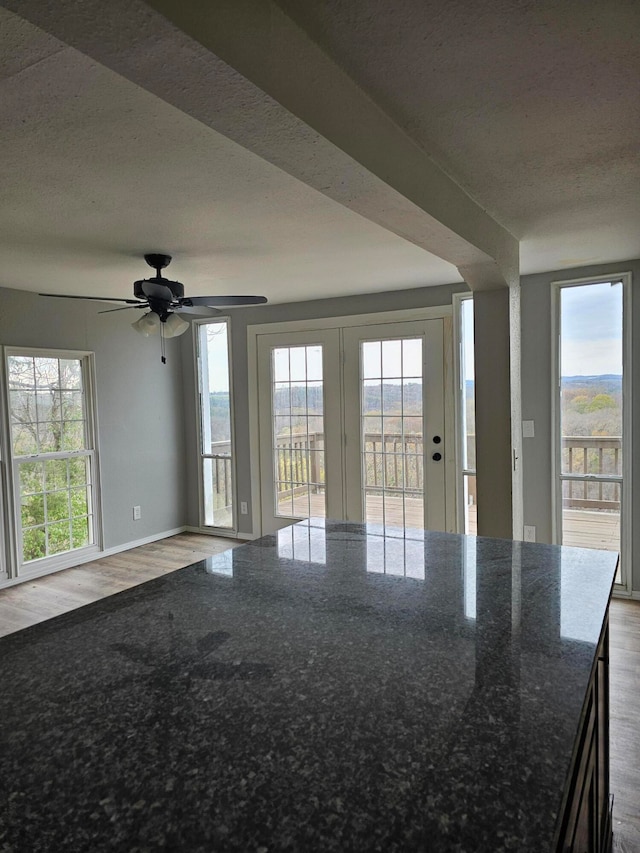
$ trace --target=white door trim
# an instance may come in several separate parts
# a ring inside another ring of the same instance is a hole
[[[632,369],[632,272],[625,271],[605,275],[584,277],[576,279],[552,281],[551,320],[552,347],[551,400],[552,487],[552,542],[558,545],[560,538],[562,505],[559,475],[561,471],[560,410],[558,396],[560,359],[560,290],[565,287],[621,281],[623,285],[623,336],[622,340],[623,362],[623,379],[622,390],[623,400],[628,402],[623,407],[623,434],[624,448],[622,470],[621,548],[620,559],[621,584],[616,584],[616,590],[630,593],[632,585],[632,556],[631,549],[632,525],[631,506],[633,497],[632,480]]]
[[[262,536],[261,468],[260,449],[260,409],[258,397],[258,336],[264,335],[334,329],[344,329],[358,326],[443,318],[444,332],[444,400],[445,434],[452,437],[454,428],[454,388],[455,376],[452,347],[452,305],[446,305],[417,309],[410,309],[326,318],[319,318],[247,325],[249,439],[251,466],[251,509],[253,538]],[[445,458],[446,482],[446,508],[447,530],[457,531],[455,491],[455,459],[454,442],[449,438]]]

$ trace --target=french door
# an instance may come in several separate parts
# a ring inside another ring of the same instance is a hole
[[[262,533],[274,531],[304,517],[317,516],[403,527],[446,529],[446,443],[444,408],[444,362],[443,319],[434,319],[259,335],[257,343]]]

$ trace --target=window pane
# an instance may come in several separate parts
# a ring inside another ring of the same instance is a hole
[[[273,362],[273,379],[276,383],[281,382],[288,383],[290,379],[289,366],[289,348],[274,348],[272,352]]]
[[[209,526],[233,528],[233,473],[229,349],[227,322],[203,323],[199,328],[199,366],[202,410],[201,414],[202,454],[203,504],[204,523]]]
[[[324,483],[324,434],[322,364],[322,345],[282,347],[273,350],[272,404],[273,418],[272,430],[273,440],[272,451],[276,514],[285,517],[303,518],[312,515],[324,517],[326,513]],[[288,374],[284,371],[284,365],[288,365]],[[277,367],[276,355],[281,368]],[[282,380],[287,374],[290,379]]]
[[[40,493],[38,494],[24,495],[21,499],[21,512],[22,526],[27,527],[44,524],[45,520],[44,494]]]
[[[46,531],[47,533],[47,546],[49,554],[55,554],[64,552],[70,550],[71,546],[70,525],[68,520],[66,521],[47,525]]]
[[[204,512],[205,524],[211,526],[229,528],[233,527],[232,502],[232,482],[231,457],[208,459],[203,459],[204,481],[204,495],[205,499]]]
[[[23,545],[23,562],[28,562],[32,560],[39,559],[47,555],[45,527],[25,528],[22,533]]]
[[[20,487],[21,495],[43,491],[44,487],[44,463],[40,462],[24,462],[19,467]]]
[[[464,533],[470,535],[477,535],[477,511],[476,488],[476,476],[464,475],[463,479],[464,481]]]
[[[381,369],[381,341],[374,341],[372,342],[362,342],[362,376],[364,380],[371,379],[378,379],[382,376]]]
[[[463,438],[462,444],[463,458],[463,468],[469,470],[475,470],[475,377],[474,354],[473,299],[464,299],[461,304],[461,327],[462,349],[461,365],[462,379],[462,399],[461,403]]]
[[[54,358],[35,357],[34,362],[36,385],[39,389],[59,388],[59,374],[58,359]]]
[[[9,356],[8,361],[9,387],[12,389],[33,389],[35,386],[34,361],[32,357],[24,356]]]
[[[69,494],[67,490],[55,492],[46,493],[45,499],[46,503],[46,507],[47,521],[61,521],[70,517],[69,504]]]
[[[62,422],[56,422],[40,423],[38,426],[38,434],[39,452],[44,453],[57,452],[63,450],[62,433]]]
[[[86,517],[84,518],[74,518],[72,521],[72,544],[73,548],[79,548],[91,544],[91,540],[90,536],[91,532],[91,526],[90,519]]]
[[[59,363],[60,365],[60,387],[63,389],[81,389],[82,383],[81,364],[79,360],[75,360],[61,359]]]
[[[363,499],[367,521],[399,526],[424,527],[422,436],[423,393],[421,376],[422,370],[422,338],[377,341],[381,349],[383,380],[366,379],[362,374],[362,407],[361,411]],[[362,370],[365,363],[363,343]],[[375,342],[369,342],[366,346],[373,347]]]
[[[80,457],[78,458],[72,458],[68,460],[69,476],[69,481],[71,485],[78,485],[90,482],[89,473],[89,461],[87,457]]]
[[[422,376],[422,339],[407,339],[402,341],[403,376],[421,378]]]
[[[620,551],[620,531],[622,483],[605,477],[622,477],[623,444],[623,399],[622,390],[623,368],[622,328],[623,314],[623,288],[620,282],[562,287],[560,291],[560,375],[561,473],[580,477],[602,477],[597,481],[582,479],[562,482],[562,544]]]
[[[45,480],[47,492],[63,488],[67,489],[67,475],[68,461],[64,459],[56,459],[45,461]]]
[[[22,424],[12,424],[12,448],[15,456],[23,456],[36,454],[38,450],[38,431],[36,423],[26,423]]]
[[[37,421],[37,417],[35,396],[31,390],[24,388],[20,390],[12,390],[10,393],[10,398],[11,419],[12,423],[31,423]]]
[[[71,516],[75,518],[88,515],[88,495],[86,487],[84,488],[72,489],[70,492],[70,496]]]
[[[86,444],[85,437],[85,423],[82,421],[73,421],[69,422],[65,422],[62,426],[61,450],[72,451],[84,449]]]
[[[10,389],[9,403],[12,426],[12,448],[20,490],[19,513],[22,531],[22,562],[26,563],[93,542],[93,517],[90,511],[91,496],[88,490],[89,456],[20,461],[21,457],[42,454],[76,452],[87,449],[88,430],[83,385],[82,358],[9,355],[7,360]],[[80,532],[74,538],[71,534],[71,513],[82,516]]]
[[[388,378],[399,378],[402,374],[402,361],[401,357],[402,349],[402,340],[386,340],[382,342],[382,376]]]

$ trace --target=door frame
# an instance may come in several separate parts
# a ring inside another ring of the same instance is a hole
[[[559,402],[560,335],[561,329],[560,304],[560,290],[566,287],[621,281],[623,286],[622,306],[623,310],[622,345],[623,369],[622,396],[627,403],[623,408],[623,456],[621,494],[622,499],[621,514],[620,569],[621,584],[615,583],[615,589],[631,595],[632,581],[631,573],[632,501],[632,386],[632,274],[628,271],[606,275],[590,276],[566,280],[555,280],[551,282],[551,328],[552,340],[551,363],[551,417],[552,485],[551,503],[552,511],[552,543],[559,544],[562,525],[561,466],[561,443],[560,439],[561,409]]]
[[[359,404],[343,411],[345,438],[344,450],[345,466],[344,470],[346,490],[345,518],[357,520],[364,515],[363,499],[362,438],[362,404],[363,382],[361,371],[361,342],[368,340],[394,340],[410,338],[420,339],[422,356],[421,371],[422,401],[427,403],[422,412],[423,438],[422,460],[423,484],[423,527],[427,527],[426,521],[432,521],[427,529],[442,530],[446,528],[446,457],[449,440],[453,439],[445,430],[444,413],[444,321],[440,318],[425,319],[346,327],[342,331],[344,399],[357,396]],[[429,437],[441,433],[444,440],[439,446],[432,446]],[[441,493],[445,499],[442,508],[434,498],[434,492]],[[435,463],[431,458],[433,451],[440,451],[443,458]],[[426,324],[437,324],[436,328],[428,329]],[[435,399],[436,416],[431,411]]]
[[[341,416],[343,408],[343,394],[340,355],[341,354],[340,329],[318,329],[301,332],[266,333],[256,338],[258,350],[258,385],[257,389],[259,404],[258,426],[259,442],[259,458],[261,462],[260,503],[260,523],[262,531],[274,520],[279,529],[301,520],[290,516],[277,516],[275,504],[269,502],[269,493],[272,501],[275,493],[275,483],[273,463],[273,380],[271,368],[271,357],[272,345],[286,348],[291,347],[321,345],[323,350],[323,400],[325,487],[326,517],[340,517],[344,512],[344,484],[333,483],[327,474],[328,470],[343,470],[343,455],[341,419],[327,419],[328,410],[336,408]],[[338,375],[338,386],[332,389],[325,378],[333,372]],[[268,458],[270,463],[268,471],[265,462]],[[334,395],[329,399],[330,389]]]
[[[454,393],[455,375],[453,360],[453,338],[452,305],[445,305],[419,309],[406,309],[384,312],[257,324],[247,325],[248,386],[250,455],[251,461],[251,504],[253,524],[253,539],[262,535],[261,472],[260,445],[260,410],[258,398],[258,336],[263,335],[274,335],[280,333],[311,332],[322,329],[340,329],[357,326],[365,326],[416,320],[442,319],[444,344],[443,361],[445,435],[453,437],[455,433]],[[447,532],[458,532],[456,505],[456,471],[455,442],[452,438],[446,441],[445,456],[445,515]]]

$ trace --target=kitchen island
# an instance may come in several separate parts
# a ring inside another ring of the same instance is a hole
[[[599,849],[610,835],[608,798],[607,611],[617,561],[612,553],[319,520],[301,523],[0,640],[0,851],[44,851],[208,851],[417,851],[487,853]]]

